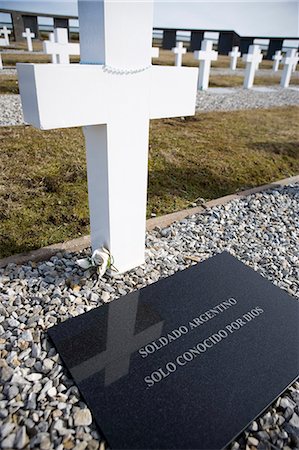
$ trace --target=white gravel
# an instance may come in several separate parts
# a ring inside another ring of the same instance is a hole
[[[18,95],[0,95],[0,126],[23,125],[24,121],[21,103],[20,96]]]
[[[188,257],[196,258],[201,261],[221,251],[226,250],[292,295],[299,298],[299,255],[298,251],[299,233],[299,184],[260,193],[206,210],[204,214],[192,216],[164,229],[158,229],[146,235],[146,264],[126,274],[112,279],[107,276],[100,281],[95,274],[80,271],[75,260],[89,251],[78,254],[58,254],[49,261],[36,264],[31,263],[18,267],[12,264],[0,270],[0,290],[2,301],[0,308],[0,365],[2,384],[0,388],[0,428],[2,448],[37,448],[43,450],[68,448],[93,450],[99,448],[100,437],[90,420],[90,415],[62,364],[58,354],[47,339],[46,330],[53,325],[70,317],[75,316],[156,281],[160,278],[168,276],[193,264]],[[233,443],[232,449],[282,449],[287,450],[299,448],[299,383],[295,383]]]
[[[206,91],[199,91],[197,97],[197,111],[201,112],[206,111],[225,111],[249,109],[264,109],[268,108],[292,105],[299,105],[299,95],[298,86],[290,86],[290,88],[285,89],[275,86],[257,86],[252,89],[248,90],[241,88],[211,88]]]
[[[4,69],[0,70],[0,81],[1,79],[1,75],[17,75],[17,70],[13,68],[2,68]]]

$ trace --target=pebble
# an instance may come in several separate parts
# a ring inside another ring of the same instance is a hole
[[[64,367],[55,349],[47,337],[46,330],[55,323],[62,321],[145,286],[225,250],[229,252],[292,295],[299,298],[299,257],[298,253],[299,231],[299,185],[294,185],[275,189],[234,200],[227,205],[204,209],[204,214],[191,216],[164,229],[158,229],[146,234],[146,264],[125,274],[114,277],[106,276],[100,280],[92,273],[88,276],[76,264],[76,259],[89,255],[90,249],[80,253],[59,253],[46,262],[28,263],[18,267],[12,264],[0,269],[1,302],[0,307],[0,377],[0,432],[6,434],[1,439],[1,446],[6,449],[19,448],[25,442],[25,447],[46,450],[84,447],[91,450],[104,449],[102,438],[96,430],[91,414]],[[262,450],[299,448],[298,433],[299,383],[295,382],[264,414],[253,422],[230,446],[234,450],[255,448]],[[53,277],[54,283],[47,283],[48,277]],[[73,291],[73,286],[79,286],[78,292]]]
[[[16,435],[15,443],[14,444],[16,449],[22,449],[27,445],[29,441],[26,431],[26,427],[24,426],[22,426],[18,431]]]
[[[83,426],[90,425],[92,422],[92,417],[90,412],[89,409],[80,409],[76,411],[74,415],[74,422],[75,426]]]
[[[295,412],[289,422],[290,424],[291,425],[299,430],[299,417]]]

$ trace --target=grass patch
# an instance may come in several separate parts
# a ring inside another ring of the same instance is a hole
[[[209,80],[209,87],[242,87],[244,80],[244,76],[236,75],[215,75],[211,74]],[[268,76],[255,76],[254,81],[254,86],[268,86],[273,85],[279,86],[281,77],[280,75],[270,75]],[[291,78],[290,85],[299,85],[299,79],[298,74],[294,73]]]
[[[18,80],[16,76],[12,75],[1,75],[0,80],[0,94],[18,94],[19,92]]]
[[[253,110],[229,112],[212,112],[185,119],[169,119],[152,121],[150,127],[148,213],[164,214],[187,207],[198,197],[209,199],[293,175],[299,172],[299,156],[297,127],[299,108],[291,107],[266,110]],[[0,127],[1,152],[0,167],[0,256],[5,256],[83,235],[89,233],[89,223],[84,140],[80,129],[71,129],[48,131],[40,131],[28,126],[14,127]]]

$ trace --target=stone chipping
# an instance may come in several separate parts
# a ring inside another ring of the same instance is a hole
[[[0,447],[4,449],[38,448],[42,450],[55,449],[96,450],[105,446],[92,420],[91,414],[64,367],[59,356],[47,337],[46,329],[70,317],[76,316],[128,293],[150,284],[225,250],[238,258],[278,286],[299,299],[299,183],[251,195],[245,198],[234,200],[225,205],[205,209],[204,213],[193,215],[164,229],[156,229],[146,235],[146,261],[144,265],[125,274],[112,277],[106,274],[101,280],[92,272],[84,272],[75,264],[78,258],[90,253],[90,249],[80,253],[58,253],[48,261],[17,266],[12,263],[0,271],[0,380]],[[294,449],[299,448],[299,383],[295,382],[257,419],[229,446],[234,450],[242,449],[251,450]]]
[[[8,126],[23,125],[24,121],[22,109],[20,95],[0,95],[0,126]],[[0,81],[1,83],[1,78]]]
[[[197,112],[220,111],[228,111],[250,109],[264,109],[276,107],[291,106],[291,105],[298,106],[299,104],[299,91],[298,86],[291,86],[286,89],[281,88],[274,85],[275,86],[254,86],[253,89],[233,88],[212,88],[205,91],[198,91],[196,106]]]

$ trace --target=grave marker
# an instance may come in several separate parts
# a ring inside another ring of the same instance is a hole
[[[33,50],[32,42],[32,38],[35,38],[35,34],[31,32],[30,28],[26,28],[25,32],[22,33],[22,35],[25,39],[26,37],[27,43],[28,51],[32,52]]]
[[[183,43],[184,42],[178,42],[176,47],[174,47],[173,46],[172,51],[175,55],[175,66],[180,67],[182,66],[182,55],[186,53],[186,48],[184,48]]]
[[[9,35],[13,32],[10,30],[5,26],[0,30],[0,35],[4,35],[4,40],[5,44],[0,44],[3,45],[9,46],[10,44],[9,39]]]
[[[298,56],[296,55],[296,51],[295,49],[292,49],[288,50],[286,55],[283,59],[283,63],[284,65],[281,78],[280,85],[281,87],[286,88],[289,86],[290,81],[294,65],[295,64],[297,64],[298,60]]]
[[[89,1],[79,0],[81,64],[66,65],[24,64],[17,65],[25,121],[43,129],[83,126],[86,142],[92,250],[104,247],[108,248],[114,259],[114,265],[121,273],[144,263],[146,212],[149,119],[193,115],[195,111],[197,69],[151,66],[152,17],[153,9],[152,2],[131,2]]]
[[[157,47],[152,47],[151,56],[153,58],[159,58],[159,48]]]
[[[295,72],[296,70],[297,65],[299,60],[299,54],[297,51],[296,55],[295,60],[292,71]]]
[[[262,60],[263,56],[260,49],[258,45],[250,45],[248,54],[243,55],[243,61],[246,62],[245,74],[243,86],[246,89],[250,89],[253,85],[255,73],[256,69],[257,71],[258,66]]]
[[[278,71],[280,62],[282,59],[282,55],[281,50],[277,50],[273,56],[272,55],[273,65],[273,70],[274,72]]]
[[[229,52],[230,60],[230,69],[232,70],[236,70],[238,57],[242,56],[241,55],[241,51],[240,53],[239,48],[238,46],[233,46],[231,52]]]
[[[204,39],[201,45],[201,50],[194,52],[194,58],[200,61],[199,67],[198,78],[198,90],[204,90],[208,89],[211,61],[216,61],[219,53],[212,49],[213,45],[213,41]]]
[[[51,60],[52,64],[57,64],[57,55],[55,53],[51,53]],[[55,43],[55,39],[54,32],[50,32],[52,33],[49,33],[49,40],[51,43]],[[44,50],[45,52],[45,48],[44,46]]]
[[[80,55],[80,45],[77,43],[68,43],[68,30],[64,28],[56,28],[54,31],[54,38],[52,33],[50,33],[50,41],[43,41],[43,48],[45,53],[52,55],[52,63],[65,64],[70,64],[70,55]],[[55,56],[53,59],[53,54]]]
[[[224,448],[277,398],[299,375],[298,345],[299,337],[298,321],[299,309],[298,301],[228,253],[222,253],[194,266],[102,306],[50,328],[48,333],[90,409],[97,424],[107,440],[108,447],[114,449],[210,449],[219,450]]]

